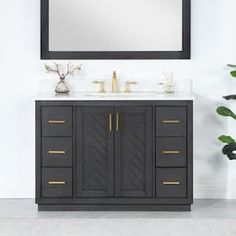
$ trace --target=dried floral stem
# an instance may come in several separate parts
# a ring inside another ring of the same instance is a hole
[[[69,62],[66,67],[66,72],[62,73],[61,71],[60,73],[60,69],[59,64],[55,63],[54,62],[54,66],[46,64],[45,63],[45,68],[47,72],[50,72],[58,74],[58,76],[59,76],[61,80],[63,80],[69,75],[73,76],[76,71],[80,71],[81,69],[81,65],[71,65],[71,63]]]

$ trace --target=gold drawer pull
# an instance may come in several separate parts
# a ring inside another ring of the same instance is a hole
[[[109,131],[112,132],[112,115],[113,114],[109,113]]]
[[[165,181],[164,180],[163,185],[180,185],[181,183],[177,181]]]
[[[173,150],[174,151],[169,150],[171,151],[165,150],[161,152],[164,154],[180,154],[180,151],[175,151]]]
[[[48,120],[48,124],[64,124],[67,122],[64,120]]]
[[[179,124],[180,122],[180,120],[163,120],[162,123],[167,124]]]
[[[49,181],[48,184],[51,185],[64,185],[67,183],[64,181]]]
[[[65,154],[67,152],[63,151],[59,151],[55,150],[56,151],[50,150],[49,149],[48,154]]]
[[[116,131],[119,131],[119,113],[116,113]]]

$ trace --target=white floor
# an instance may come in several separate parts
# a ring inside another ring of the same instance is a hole
[[[113,236],[141,236],[146,235],[165,236],[192,236],[196,235],[205,236],[219,236],[236,236],[236,200],[195,200],[193,207],[191,212],[38,212],[37,207],[32,199],[12,200],[2,200],[0,202],[0,236],[49,236],[53,235],[60,236]]]

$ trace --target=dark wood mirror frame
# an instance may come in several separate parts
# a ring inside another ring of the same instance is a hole
[[[183,0],[183,35],[182,45],[183,51],[81,51],[83,52],[75,51],[49,51],[49,0],[41,0],[41,59],[190,59],[191,57],[190,53],[191,43],[191,0]]]

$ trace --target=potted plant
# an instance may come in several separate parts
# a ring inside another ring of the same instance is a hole
[[[227,156],[229,160],[236,160],[236,143],[235,139],[230,136],[226,135],[221,135],[221,136],[217,138],[223,143],[225,144],[225,145],[222,150],[223,154]],[[232,110],[225,106],[219,106],[216,111],[219,115],[232,118],[236,120],[236,115]],[[229,64],[228,66],[233,69],[230,73],[232,77],[235,77],[236,79],[236,65]],[[227,100],[229,100],[236,99],[236,95],[234,93],[233,95],[229,95],[222,97],[225,98]]]
[[[60,81],[58,82],[56,87],[55,90],[56,93],[69,93],[70,91],[68,83],[65,81],[68,76],[73,76],[80,71],[81,71],[82,65],[78,65],[72,64],[69,62],[66,66],[66,67],[60,64],[55,63],[51,64],[45,64],[45,68],[47,73],[53,73],[58,75]]]

